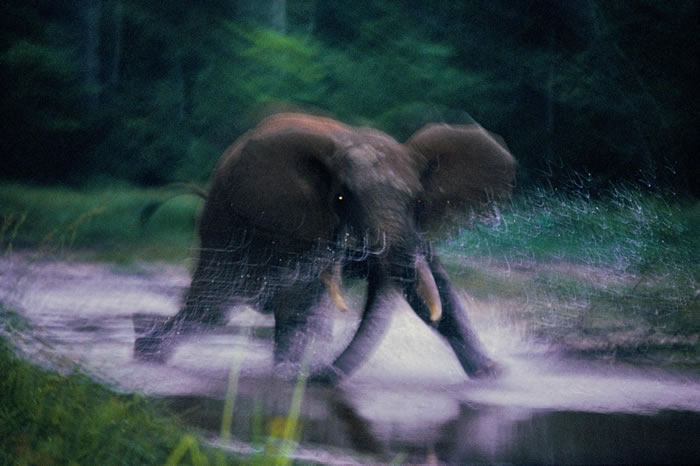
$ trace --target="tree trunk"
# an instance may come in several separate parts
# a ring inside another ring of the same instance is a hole
[[[123,1],[118,0],[114,6],[113,15],[114,37],[113,39],[114,43],[109,78],[109,84],[113,86],[118,85],[119,81],[120,62],[121,58],[122,38],[123,12]]]
[[[99,53],[100,41],[100,24],[102,4],[102,0],[84,0],[81,5],[82,7],[80,13],[83,23],[84,31],[82,49],[83,71],[83,83],[86,90],[86,107],[88,112],[91,113],[95,111],[99,105],[100,83],[99,75],[100,71],[100,57]]]

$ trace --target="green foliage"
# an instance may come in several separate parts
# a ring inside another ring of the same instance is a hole
[[[65,376],[35,367],[17,358],[8,346],[4,338],[0,338],[0,372],[4,375],[0,380],[0,464],[163,464],[184,435],[184,429],[146,399],[137,395],[118,395],[79,373]],[[212,451],[206,451],[204,457],[213,457]]]
[[[79,7],[67,2],[7,0],[0,12],[14,21],[0,35],[0,84],[11,91],[0,97],[0,107],[9,118],[0,133],[7,147],[3,173],[5,178],[81,184],[96,177],[108,177],[148,185],[174,181],[205,181],[223,149],[272,109],[297,108],[330,114],[352,123],[378,126],[402,140],[427,121],[462,123],[476,121],[504,136],[520,161],[520,186],[543,182],[562,187],[576,185],[582,178],[590,191],[600,193],[619,180],[685,191],[697,189],[690,174],[697,172],[697,116],[692,107],[697,71],[697,2],[579,2],[438,1],[429,3],[365,1],[286,2],[286,32],[276,22],[267,29],[252,26],[266,20],[239,1],[238,10],[225,0],[185,6],[177,2],[148,3],[135,0],[88,0]]]

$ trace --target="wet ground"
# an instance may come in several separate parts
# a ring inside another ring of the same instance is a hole
[[[417,319],[404,304],[397,303],[391,329],[373,357],[357,374],[337,388],[306,387],[300,416],[301,436],[296,458],[331,463],[398,461],[418,463],[472,463],[477,462],[552,463],[695,463],[700,457],[700,381],[696,374],[567,357],[522,335],[517,322],[505,320],[501,302],[466,299],[477,331],[494,358],[507,368],[499,379],[473,381],[466,378],[448,347]],[[105,265],[32,260],[28,255],[15,254],[0,260],[0,301],[26,318],[33,327],[15,334],[16,343],[37,362],[61,366],[59,360],[79,363],[88,373],[124,391],[137,391],[160,397],[187,422],[203,430],[214,442],[218,437],[232,364],[241,364],[235,398],[231,443],[227,447],[244,452],[256,451],[259,434],[276,433],[289,413],[295,384],[275,377],[271,362],[270,319],[245,308],[236,309],[228,326],[212,334],[191,339],[181,344],[166,365],[148,364],[133,359],[133,313],[167,316],[175,313],[190,279],[184,267],[149,265],[127,268]],[[335,334],[341,343],[356,325],[356,314],[339,314]],[[349,297],[357,308],[362,296]]]

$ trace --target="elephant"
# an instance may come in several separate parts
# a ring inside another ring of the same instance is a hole
[[[468,377],[496,374],[499,366],[487,356],[471,325],[462,304],[429,238],[441,232],[450,216],[508,198],[514,185],[516,162],[503,141],[476,124],[466,125],[429,124],[402,143],[376,129],[350,126],[329,118],[297,113],[282,113],[269,116],[234,142],[219,159],[199,220],[198,231],[201,246],[190,286],[180,311],[135,340],[135,353],[139,358],[166,356],[177,336],[193,327],[222,325],[230,303],[246,303],[274,316],[274,363],[300,364],[306,345],[323,331],[331,307],[345,308],[341,279],[351,275],[366,281],[366,296],[360,324],[346,348],[330,363],[311,371],[312,380],[334,384],[349,376],[366,360],[387,330],[392,302],[402,296],[418,316],[448,342]]]

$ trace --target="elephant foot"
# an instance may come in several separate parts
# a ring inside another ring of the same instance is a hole
[[[147,362],[160,363],[166,362],[171,353],[173,345],[173,335],[168,332],[166,326],[168,319],[162,316],[143,314],[133,314],[132,319],[135,333],[137,336],[134,343],[134,357],[139,360]]]
[[[315,385],[319,385],[332,386],[336,385],[346,376],[339,369],[331,365],[315,371],[310,375],[308,379],[308,383]]]
[[[187,321],[181,318],[173,317],[169,318],[159,315],[144,314],[136,313],[132,317],[136,338],[134,344],[134,357],[139,360],[158,363],[165,363],[172,353],[176,343],[189,336],[209,332],[218,327],[218,321],[214,322]]]
[[[489,378],[496,378],[502,375],[505,371],[504,367],[491,359],[487,359],[482,365],[481,367],[474,371],[469,374],[470,378],[480,379]]]
[[[136,339],[134,343],[134,357],[140,361],[158,363],[165,363],[171,355],[173,346],[172,341],[172,337],[162,336],[143,336]]]

